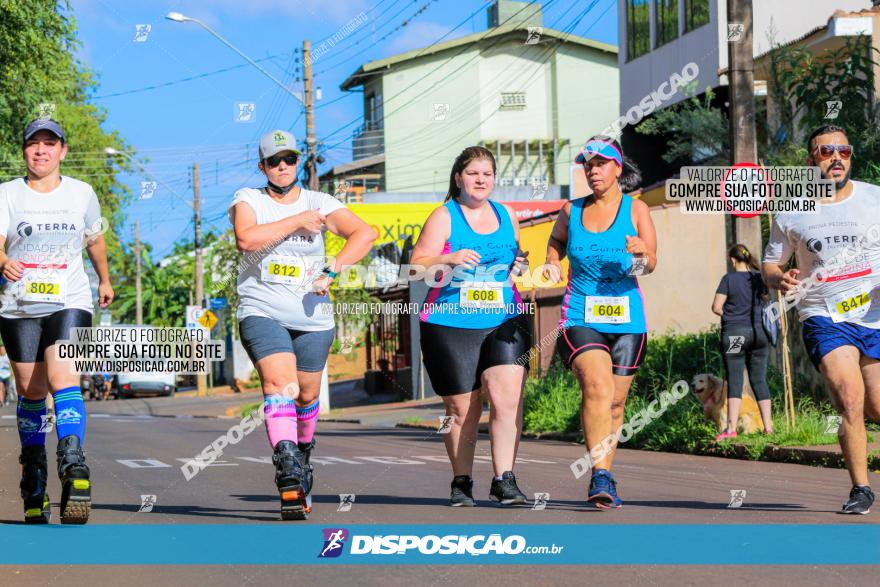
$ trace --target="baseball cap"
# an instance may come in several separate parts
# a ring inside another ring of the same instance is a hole
[[[594,139],[587,142],[579,154],[575,157],[575,163],[582,164],[589,158],[595,156],[599,156],[606,159],[616,161],[618,165],[623,166],[623,158],[621,153],[611,142]]]
[[[297,143],[295,137],[289,132],[281,130],[275,130],[267,133],[261,138],[259,145],[259,155],[261,160],[265,159],[283,151],[290,151],[298,155],[303,154],[297,148]]]
[[[66,138],[63,130],[61,126],[57,121],[47,118],[38,118],[31,121],[26,127],[23,134],[23,143],[30,139],[35,133],[41,130],[46,130],[51,132],[61,139],[62,141],[66,142]]]

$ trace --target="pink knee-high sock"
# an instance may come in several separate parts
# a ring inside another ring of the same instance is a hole
[[[315,400],[312,404],[304,407],[296,406],[297,420],[298,439],[300,443],[309,443],[313,438],[319,414],[319,400]]]
[[[274,448],[279,441],[288,440],[296,444],[298,440],[297,427],[297,409],[293,399],[280,395],[266,395],[264,402],[264,406],[266,417],[265,423],[270,444]]]

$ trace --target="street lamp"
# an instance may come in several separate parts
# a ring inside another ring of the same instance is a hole
[[[240,56],[292,96],[304,104],[304,100],[300,95],[293,91],[263,68],[252,59],[203,22],[197,19],[186,16],[179,12],[173,11],[166,14],[166,19],[176,22],[191,22],[196,23],[234,51]]]

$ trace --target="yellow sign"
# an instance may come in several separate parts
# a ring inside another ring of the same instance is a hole
[[[432,211],[443,204],[442,199],[436,202],[422,203],[370,204],[349,204],[347,208],[373,228],[377,235],[376,245],[384,244],[388,242],[396,242],[401,248],[408,236],[412,236],[413,244],[417,240],[423,226]],[[344,244],[343,239],[327,231],[325,244],[329,256],[338,254]]]
[[[210,330],[215,326],[218,320],[214,314],[210,310],[206,310],[203,314],[198,320],[199,323],[207,329]]]
[[[372,204],[350,204],[346,207],[371,226],[378,236],[375,244],[379,245],[389,242],[395,242],[401,247],[408,236],[412,234],[414,245],[428,216],[443,203],[439,198],[437,202],[420,203]],[[529,252],[528,262],[531,271],[535,271],[544,262],[548,240],[555,222],[548,221],[520,227],[520,245],[523,250]],[[344,240],[328,231],[325,235],[326,256],[336,256],[344,244]],[[518,282],[519,291],[531,291],[535,282],[541,287],[548,287],[543,277],[537,276],[533,279],[523,279]],[[562,279],[552,287],[563,287],[567,284],[568,259],[562,259]],[[352,285],[360,280],[352,278],[343,281]],[[540,207],[533,202],[528,205],[534,208]]]

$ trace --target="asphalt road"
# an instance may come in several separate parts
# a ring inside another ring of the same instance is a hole
[[[625,506],[617,511],[597,511],[584,506],[586,478],[576,481],[568,465],[584,453],[576,444],[547,441],[523,441],[516,470],[521,489],[531,497],[536,491],[550,494],[545,509],[496,507],[487,500],[491,474],[488,437],[480,440],[475,472],[477,508],[447,508],[450,470],[439,434],[429,431],[377,428],[337,423],[320,423],[314,456],[316,484],[312,518],[306,522],[280,522],[268,443],[262,426],[224,451],[222,458],[187,482],[179,466],[236,424],[237,419],[125,416],[126,402],[91,403],[86,448],[93,481],[93,506],[90,524],[316,524],[329,527],[362,524],[685,524],[878,524],[880,509],[867,516],[836,515],[850,485],[845,470],[622,450],[618,453],[614,471]],[[878,567],[738,566],[498,566],[298,567],[254,565],[194,566],[0,566],[0,582],[4,585],[61,585],[73,581],[133,585],[254,585],[308,579],[332,580],[332,584],[422,584],[455,585],[478,578],[481,584],[566,584],[727,585],[741,581],[781,584],[795,581],[804,585],[875,585]],[[18,494],[17,435],[11,410],[0,411],[0,524],[20,524],[21,510]],[[50,465],[50,494],[53,499],[53,524],[58,522],[57,500],[61,489]],[[340,494],[355,494],[350,511],[339,511]],[[741,507],[729,508],[733,490],[745,491]],[[152,511],[142,513],[142,495],[156,496]],[[585,526],[585,544],[598,535]],[[725,549],[724,543],[706,544],[705,549]],[[50,434],[47,449],[54,452],[55,438]],[[46,547],[47,563],[56,545]]]

